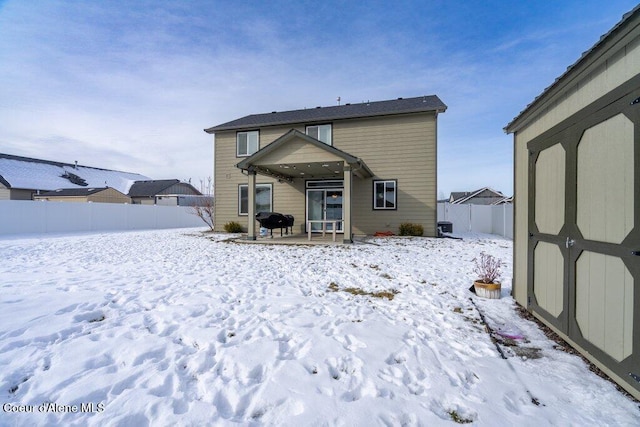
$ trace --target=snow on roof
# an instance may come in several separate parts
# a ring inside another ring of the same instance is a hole
[[[0,154],[0,176],[13,188],[51,191],[61,188],[111,187],[123,193],[127,194],[134,182],[140,180],[151,180],[146,176],[133,173],[62,163],[24,157]]]

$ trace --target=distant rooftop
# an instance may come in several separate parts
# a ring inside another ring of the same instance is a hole
[[[111,187],[126,194],[134,181],[147,180],[151,178],[139,174],[86,166],[73,163],[66,163],[0,153],[0,183],[8,188],[50,191],[57,189]]]
[[[250,115],[206,129],[205,132],[210,133],[221,131],[270,126],[283,125],[304,122],[308,123],[335,120],[398,114],[434,111],[438,113],[446,111],[447,107],[436,95],[431,95],[411,98],[398,98],[394,100],[365,102],[352,104],[348,103],[343,105],[324,107],[319,107],[297,110]]]
[[[59,189],[52,191],[41,193],[40,196],[86,196],[94,194],[108,189],[110,187],[92,188],[75,188]]]
[[[168,179],[166,180],[154,180],[138,181],[133,184],[130,189],[128,195],[131,197],[143,197],[154,196],[158,194],[162,191],[180,182],[178,179]]]

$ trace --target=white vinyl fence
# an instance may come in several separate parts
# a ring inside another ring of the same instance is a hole
[[[140,205],[100,203],[42,202],[34,201],[0,201],[0,235],[44,233],[59,233],[105,231],[121,231],[132,230],[198,227],[206,226],[201,219],[194,215],[189,213],[190,207],[174,206]]]
[[[438,203],[437,212],[437,221],[447,221],[452,223],[454,233],[459,232],[476,232],[500,235],[509,238],[513,239],[513,204],[505,204],[494,206],[467,204],[454,204],[446,203]]]

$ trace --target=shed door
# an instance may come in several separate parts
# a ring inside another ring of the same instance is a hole
[[[528,299],[529,307],[630,384],[640,390],[640,196],[640,75],[623,87],[609,94],[529,143],[529,196]]]

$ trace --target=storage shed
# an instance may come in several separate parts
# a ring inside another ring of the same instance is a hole
[[[634,396],[640,399],[640,11],[640,5],[631,11],[510,123],[504,130],[514,135],[515,207],[514,266],[513,291],[515,299],[572,345]]]

